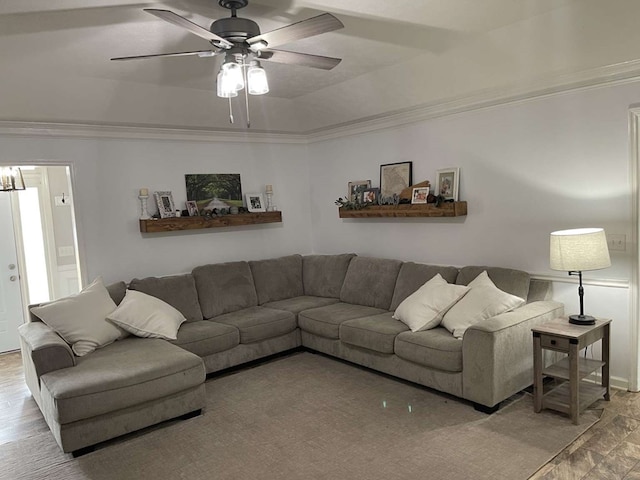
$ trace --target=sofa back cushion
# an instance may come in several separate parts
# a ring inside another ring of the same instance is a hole
[[[391,304],[390,310],[395,311],[402,302],[409,296],[415,292],[427,282],[433,278],[438,274],[448,283],[455,284],[458,273],[458,268],[449,266],[435,266],[416,263],[412,262],[403,263],[397,278]]]
[[[349,264],[340,296],[342,302],[389,310],[394,291],[395,284],[402,264],[400,260],[383,259],[367,257],[354,257]]]
[[[199,321],[203,320],[194,279],[191,274],[162,277],[149,277],[141,279],[136,278],[131,281],[129,287],[130,289],[142,292],[160,299],[172,306],[182,313],[188,321]]]
[[[125,296],[127,288],[125,282],[121,281],[106,285],[106,288],[110,296],[116,305],[118,305],[121,303]]]
[[[195,282],[201,309],[204,318],[209,319],[219,315],[236,311],[245,308],[257,306],[258,302],[256,290],[254,285],[252,273],[248,263],[243,261],[205,265],[194,268],[192,272]]]
[[[336,255],[309,255],[303,257],[303,278],[304,294],[311,296],[339,298],[346,274],[348,266],[355,254],[340,254]]]
[[[530,281],[530,275],[526,272],[518,270],[496,267],[474,266],[468,266],[461,269],[455,282],[460,285],[467,285],[486,270],[489,277],[498,289],[521,298],[527,301]]]
[[[249,262],[250,267],[253,277],[259,305],[266,303],[295,297],[304,295],[304,290],[302,278],[302,256],[297,254],[278,258]]]

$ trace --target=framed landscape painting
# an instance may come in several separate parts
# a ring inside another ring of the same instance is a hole
[[[404,162],[380,165],[380,195],[383,197],[388,197],[397,194],[399,195],[403,190],[412,184],[412,162]]]
[[[243,206],[243,201],[240,174],[186,174],[185,177],[187,200],[196,202],[197,210],[200,211],[227,208],[234,206],[239,207]]]

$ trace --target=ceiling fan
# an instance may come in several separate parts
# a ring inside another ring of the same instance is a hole
[[[272,47],[343,28],[342,22],[328,12],[263,34],[257,23],[249,19],[237,17],[237,10],[247,6],[249,0],[217,0],[221,7],[231,10],[231,17],[215,20],[208,30],[169,10],[155,9],[143,9],[147,12],[165,21],[183,28],[209,41],[213,48],[205,50],[111,58],[117,61],[195,55],[202,57],[207,57],[225,54],[225,58],[217,78],[217,96],[230,99],[246,86],[245,93],[247,109],[247,126],[249,126],[247,94],[260,95],[268,92],[268,85],[265,73],[260,64],[260,60],[330,70],[340,63],[342,59],[274,49]],[[233,124],[233,116],[230,102],[230,120]]]

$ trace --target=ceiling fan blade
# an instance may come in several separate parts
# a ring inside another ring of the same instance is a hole
[[[203,38],[214,42],[219,46],[229,48],[233,46],[232,43],[187,19],[168,10],[156,9],[145,9],[143,10],[163,20],[183,28]]]
[[[247,42],[251,45],[261,42],[266,42],[268,46],[275,46],[291,42],[300,39],[306,38],[343,28],[344,26],[341,21],[329,13],[325,13],[272,31],[264,33],[248,39]]]
[[[337,58],[280,50],[264,49],[259,52],[259,59],[286,64],[297,65],[328,70],[332,69],[340,63],[341,59]]]
[[[202,51],[179,52],[173,53],[159,54],[155,54],[135,56],[122,57],[110,58],[115,61],[129,60],[133,60],[153,58],[160,57],[169,57],[186,56],[197,55],[201,57],[207,57],[216,55],[221,52],[209,50],[204,50]]]

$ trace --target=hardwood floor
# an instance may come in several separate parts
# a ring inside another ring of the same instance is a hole
[[[614,390],[610,402],[600,401],[594,404],[594,408],[604,408],[601,421],[579,438],[533,476],[534,480],[568,479],[595,480],[640,480],[640,394]],[[47,426],[25,383],[19,352],[0,354],[0,449],[2,444],[48,431]],[[559,422],[566,419],[559,417]]]

